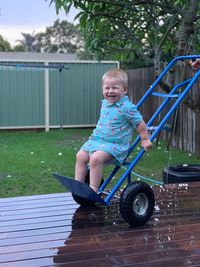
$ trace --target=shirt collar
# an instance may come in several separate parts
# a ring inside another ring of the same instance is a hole
[[[118,101],[112,104],[113,103],[109,103],[105,98],[103,101],[107,106],[107,107],[114,106],[121,106],[124,102],[128,100],[128,96],[126,95],[123,97]]]

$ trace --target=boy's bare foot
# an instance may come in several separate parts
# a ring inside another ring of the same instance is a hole
[[[98,188],[92,185],[90,185],[91,188],[97,193],[98,193]]]

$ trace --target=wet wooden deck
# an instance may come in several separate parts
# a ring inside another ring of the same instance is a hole
[[[120,217],[118,210],[118,205],[114,203],[108,207],[101,207],[82,209],[73,200],[70,193],[45,195],[0,199],[0,267],[39,267],[43,266],[90,267],[116,267],[121,266],[144,267],[183,267],[200,266],[200,182],[180,185],[173,185],[166,187],[155,187],[156,202],[155,211],[151,219],[145,226],[137,228],[130,228]]]

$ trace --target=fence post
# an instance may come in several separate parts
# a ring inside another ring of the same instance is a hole
[[[45,131],[48,132],[49,130],[49,69],[47,68],[45,68],[45,104],[44,102],[45,106]],[[46,60],[45,62],[45,66],[48,66],[49,64]]]

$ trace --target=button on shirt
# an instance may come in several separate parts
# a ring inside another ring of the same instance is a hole
[[[115,103],[109,103],[106,99],[102,100],[102,104],[99,121],[98,121],[97,125],[89,139],[82,147],[81,149],[91,153],[98,150],[104,151],[112,155],[116,160],[117,164],[121,164],[124,160],[126,156],[131,143],[134,129],[142,120],[142,117],[140,113],[132,102],[130,102],[128,96],[124,96],[121,100]]]

